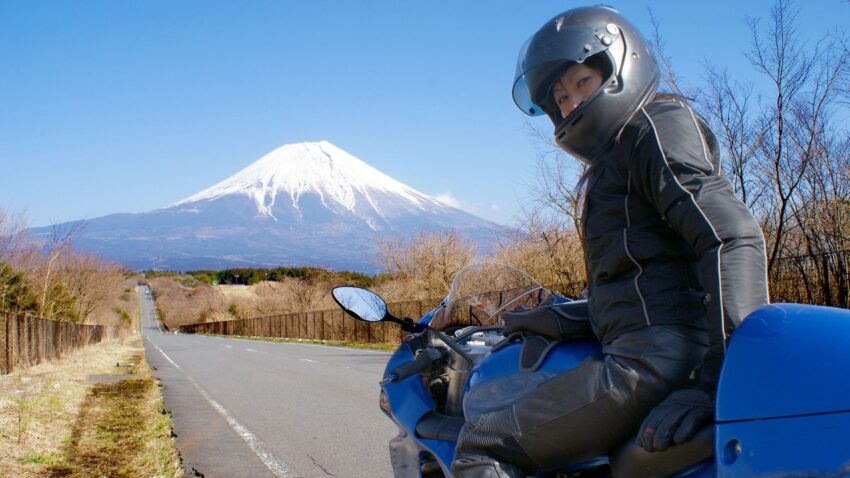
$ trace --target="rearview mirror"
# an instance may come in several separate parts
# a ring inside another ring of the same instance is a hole
[[[348,286],[335,287],[332,291],[332,296],[339,306],[347,313],[356,319],[371,322],[376,322],[384,320],[388,314],[387,306],[384,300],[376,294],[363,288]]]

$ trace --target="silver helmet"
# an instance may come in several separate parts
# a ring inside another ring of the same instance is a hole
[[[548,114],[555,126],[555,139],[558,145],[568,153],[586,162],[591,162],[606,149],[631,115],[654,96],[659,82],[660,74],[657,62],[650,46],[634,27],[613,8],[601,5],[573,9],[560,14],[548,22],[524,44],[519,54],[513,90],[514,101],[521,110],[531,116]],[[604,81],[597,91],[563,119],[552,98],[552,87],[565,70],[574,64],[586,62],[600,68]]]

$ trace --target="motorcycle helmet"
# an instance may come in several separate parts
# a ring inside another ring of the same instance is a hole
[[[548,22],[524,44],[519,54],[513,89],[513,99],[521,110],[531,116],[547,114],[555,125],[555,142],[569,154],[586,162],[591,162],[608,147],[630,116],[654,96],[660,79],[659,67],[650,46],[635,28],[613,8],[600,5],[573,9],[556,16]],[[576,63],[584,63],[600,72],[604,81],[599,89],[563,119],[552,97],[552,86],[568,68]]]

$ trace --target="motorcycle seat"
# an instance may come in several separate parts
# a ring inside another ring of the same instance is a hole
[[[714,454],[714,426],[710,425],[702,429],[690,440],[682,444],[673,446],[661,452],[649,452],[637,445],[634,438],[627,441],[608,456],[613,476],[620,478],[664,478],[699,464],[712,458]]]

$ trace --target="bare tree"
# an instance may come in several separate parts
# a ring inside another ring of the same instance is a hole
[[[838,110],[847,106],[850,73],[847,43],[842,34],[826,35],[812,46],[804,42],[797,31],[797,10],[790,0],[776,0],[767,23],[751,18],[747,22],[751,35],[751,46],[746,55],[755,72],[767,80],[772,90],[757,103],[751,82],[732,80],[726,70],[706,63],[708,87],[700,102],[701,109],[717,136],[723,159],[724,171],[741,199],[759,217],[768,247],[767,263],[775,298],[830,303],[846,303],[843,283],[847,282],[844,241],[834,239],[848,236],[842,219],[847,198],[846,187],[848,168],[845,164],[848,129],[835,115]],[[839,288],[834,300],[826,289]]]
[[[827,91],[817,85],[819,77],[813,73],[828,51],[821,42],[813,49],[808,47],[800,40],[796,25],[797,10],[789,0],[778,0],[771,11],[770,23],[763,29],[759,20],[752,19],[748,21],[752,37],[751,50],[746,55],[757,72],[766,76],[773,87],[772,104],[764,106],[760,119],[760,129],[764,131],[759,144],[759,151],[763,158],[762,172],[772,183],[771,212],[764,226],[768,247],[767,270],[771,273],[783,249],[788,222],[788,214],[796,191],[811,165],[812,141],[798,137],[801,131],[807,129],[817,130],[819,125],[815,124],[810,128],[799,123],[800,117],[795,115],[795,111],[812,97],[806,94],[822,97]],[[808,118],[817,122],[822,119],[822,115],[817,114]],[[815,99],[814,104],[824,104],[819,99]]]
[[[44,262],[41,273],[42,278],[41,296],[39,304],[39,316],[52,319],[54,310],[57,300],[53,300],[48,294],[49,291],[54,291],[64,298],[65,292],[56,282],[52,276],[55,264],[62,255],[69,252],[73,241],[82,231],[85,226],[85,222],[74,222],[61,225],[57,225],[52,228],[50,241],[47,247],[47,256]]]
[[[378,246],[382,256],[382,263],[387,265],[387,274],[393,279],[401,281],[410,286],[407,297],[411,299],[431,298],[445,295],[448,291],[455,273],[474,259],[476,254],[476,248],[453,229],[448,231],[428,233],[420,232],[412,240],[408,241],[398,238],[383,242]]]
[[[314,303],[318,301],[320,292],[320,288],[318,284],[306,279],[298,278],[286,278],[283,282],[286,288],[294,312],[305,312],[313,310]]]
[[[70,294],[75,297],[75,309],[78,316],[82,321],[86,321],[88,317],[99,309],[107,305],[112,298],[118,295],[123,281],[123,272],[120,266],[90,254],[69,254],[62,260],[58,272],[58,279],[63,283]]]
[[[584,180],[587,170],[587,164],[569,157],[555,142],[550,132],[528,125],[529,131],[535,142],[537,149],[536,177],[538,182],[530,187],[533,200],[523,208],[522,214],[524,223],[538,223],[542,220],[559,223],[559,227],[567,227],[581,234],[581,215],[583,206]]]
[[[770,185],[759,172],[758,151],[765,132],[761,123],[753,120],[753,84],[733,80],[725,69],[721,69],[709,63],[705,63],[707,85],[706,93],[702,96],[703,111],[722,148],[723,170],[742,202],[758,215],[764,216],[763,202],[770,191]]]
[[[647,5],[647,10],[653,29],[653,34],[650,40],[650,44],[654,51],[661,70],[661,89],[686,98],[692,98],[697,96],[698,91],[690,87],[686,87],[680,76],[674,70],[671,59],[665,52],[665,43],[661,31],[661,25],[659,20],[654,14],[653,10]]]
[[[523,227],[499,247],[495,257],[498,262],[504,263],[526,272],[545,287],[570,296],[578,296],[586,282],[581,240],[576,230],[569,224],[565,224],[561,216],[547,214],[537,215],[531,211],[526,211]]]
[[[0,208],[0,262],[11,264],[17,262],[16,260],[21,256],[23,250],[27,248],[26,233],[28,227],[26,220],[22,214],[11,214]]]

